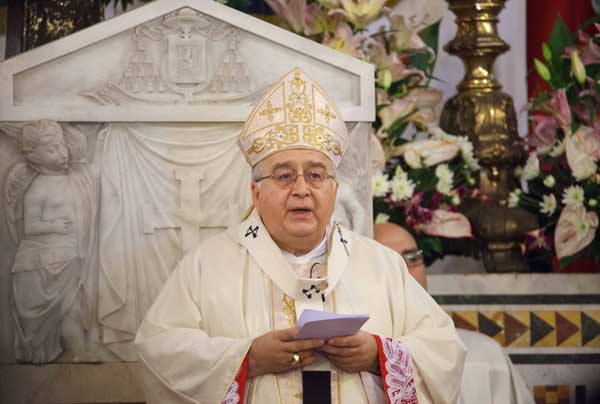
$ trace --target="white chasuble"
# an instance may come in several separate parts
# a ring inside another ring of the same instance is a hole
[[[461,379],[465,350],[457,335],[451,320],[427,293],[410,276],[402,259],[398,254],[372,240],[337,226],[332,229],[326,264],[326,276],[317,279],[298,276],[271,237],[255,210],[245,221],[223,233],[204,241],[181,261],[147,314],[137,334],[136,345],[145,370],[146,398],[148,403],[290,403],[281,396],[294,395],[300,403],[301,372],[263,375],[247,379],[247,354],[254,338],[276,329],[285,328],[306,308],[349,314],[369,314],[370,318],[362,329],[374,335],[378,345],[381,376],[366,372],[348,373],[333,368],[325,358],[314,366],[332,371],[332,403],[351,404],[397,403],[402,404],[455,403]]]

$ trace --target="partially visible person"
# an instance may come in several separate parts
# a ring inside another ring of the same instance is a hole
[[[458,334],[468,350],[465,363],[462,383],[458,399],[459,404],[489,403],[494,404],[534,404],[534,399],[519,373],[501,347],[495,340],[483,334],[463,329],[457,329]],[[426,268],[420,251],[413,236],[405,229],[394,223],[375,224],[374,231],[375,240],[397,252],[404,257],[409,272],[423,288],[427,288]]]

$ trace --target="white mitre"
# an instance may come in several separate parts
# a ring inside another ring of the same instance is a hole
[[[305,74],[300,68],[296,67],[275,84],[257,104],[247,120],[239,138],[239,145],[248,162],[252,167],[270,155],[279,151],[291,149],[306,149],[320,151],[333,161],[336,166],[340,163],[350,144],[348,131],[340,113],[333,102],[318,85]]]

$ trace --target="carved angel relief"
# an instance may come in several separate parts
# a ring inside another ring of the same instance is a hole
[[[265,89],[266,85],[254,85],[247,67],[238,49],[239,37],[237,29],[188,8],[183,8],[173,13],[164,16],[160,24],[150,23],[135,27],[132,38],[135,48],[119,81],[111,81],[98,91],[83,92],[79,95],[91,98],[102,105],[117,105],[133,102],[158,105],[165,105],[185,103],[193,105],[220,102],[229,102],[252,98]]]
[[[97,362],[98,358],[93,352],[89,333],[93,319],[93,306],[94,294],[91,284],[94,268],[97,201],[96,177],[83,160],[87,145],[87,138],[73,128],[64,129],[56,122],[43,120],[26,124],[22,129],[20,136],[12,136],[19,145],[23,159],[15,163],[9,170],[5,183],[4,196],[10,233],[18,247],[11,273],[12,293],[12,315],[14,330],[16,358],[22,362],[45,363],[53,361],[66,347],[74,353],[73,362]]]

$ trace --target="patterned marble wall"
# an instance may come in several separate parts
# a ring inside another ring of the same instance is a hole
[[[457,327],[480,332],[496,340],[504,349],[519,370],[533,394],[537,404],[591,404],[600,403],[600,274],[472,274],[456,275],[431,275],[428,279],[431,293],[453,319]]]

